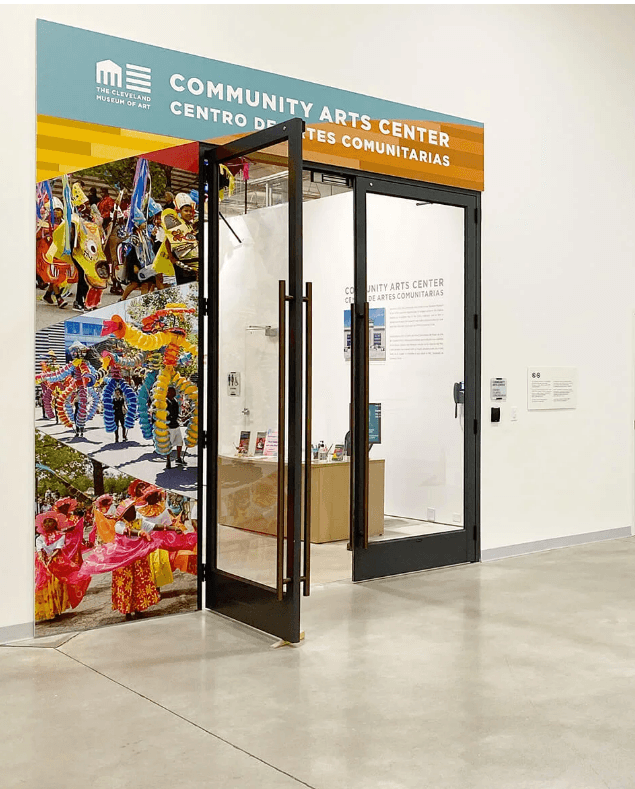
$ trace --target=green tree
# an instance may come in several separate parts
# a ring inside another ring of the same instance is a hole
[[[105,477],[104,484],[105,492],[115,495],[121,495],[125,493],[133,480],[132,477],[122,474],[117,474],[119,475]]]
[[[74,180],[81,180],[85,175],[98,179],[112,188],[132,190],[137,160],[136,156],[88,168],[74,175]],[[163,196],[169,183],[171,183],[171,167],[154,162],[149,162],[151,193],[159,201]]]
[[[36,431],[36,493],[39,498],[43,498],[47,490],[54,492],[61,496],[71,496],[82,499],[82,492],[90,499],[98,496],[105,492],[113,494],[124,494],[133,480],[131,476],[115,471],[50,437]],[[86,504],[86,498],[81,502]]]
[[[81,453],[50,437],[36,431],[35,449],[36,465],[36,489],[38,497],[43,497],[47,489],[62,495],[75,495],[75,491],[85,491],[93,485],[93,470],[91,461]]]
[[[198,288],[195,282],[188,285],[171,287],[145,294],[142,298],[132,300],[127,309],[128,316],[139,324],[143,318],[159,310],[165,309],[166,305],[170,303],[183,303],[188,307],[197,309]],[[198,318],[197,312],[177,316],[178,322],[189,333],[196,330]]]

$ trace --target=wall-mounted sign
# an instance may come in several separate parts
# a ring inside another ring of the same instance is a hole
[[[38,131],[38,180],[130,155],[136,138],[128,139],[125,132],[134,131],[180,139],[223,142],[298,116],[305,121],[304,158],[309,161],[476,190],[483,190],[483,123],[171,50],[54,23],[37,20],[37,97]],[[72,127],[55,119],[68,119],[98,126],[95,130],[79,125]],[[128,150],[119,157],[111,155],[121,142],[128,143]],[[156,140],[140,153],[161,148]],[[93,145],[92,131],[100,133],[99,144]],[[108,142],[100,139],[110,130]]]
[[[528,369],[528,410],[573,409],[577,407],[577,368],[567,367],[533,367]]]
[[[490,381],[490,396],[492,401],[499,401],[504,402],[506,401],[507,387],[507,379],[501,378],[492,378]]]
[[[237,397],[240,395],[241,387],[241,377],[239,372],[229,372],[227,379],[227,387],[228,395],[232,397]]]

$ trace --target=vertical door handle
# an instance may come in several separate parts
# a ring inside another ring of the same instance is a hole
[[[305,359],[305,431],[304,518],[304,554],[303,577],[303,596],[310,596],[311,548],[311,511],[312,457],[312,282],[306,282],[306,295],[304,299],[306,310]]]
[[[354,449],[355,445],[355,405],[356,401],[355,392],[355,360],[356,330],[357,320],[354,302],[351,306],[351,335],[350,356],[351,370],[350,391],[349,414],[349,423],[350,439],[349,444],[351,451],[349,462],[350,479],[349,484],[349,541],[347,547],[349,551],[354,551],[355,535],[355,498],[354,494],[355,488],[355,468],[356,458]]]
[[[364,526],[363,545],[364,549],[368,549],[369,539],[369,427],[369,349],[370,345],[369,328],[369,304],[367,301],[364,306],[364,327],[363,331],[364,345],[364,356],[363,360],[364,372],[364,416],[362,428],[365,439],[364,444],[365,449],[363,458],[365,483],[364,488],[363,502],[364,508]]]
[[[284,594],[284,552],[286,499],[285,486],[285,437],[286,415],[286,286],[285,280],[279,280],[279,325],[278,394],[278,445],[277,514],[277,538],[276,583],[277,599],[282,602]]]

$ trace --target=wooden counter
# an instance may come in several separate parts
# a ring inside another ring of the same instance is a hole
[[[219,524],[275,536],[277,525],[277,460],[260,457],[219,456]],[[311,478],[311,543],[321,543],[349,539],[349,511],[350,465],[348,461],[313,462]],[[385,463],[383,459],[370,460],[369,479],[369,532],[371,536],[382,535],[384,528],[384,481]]]

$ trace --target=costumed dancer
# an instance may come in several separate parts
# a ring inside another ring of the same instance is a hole
[[[62,514],[66,521],[66,531],[68,536],[69,546],[69,551],[72,546],[76,546],[76,553],[70,557],[80,566],[82,561],[82,546],[84,526],[84,519],[83,514],[78,514],[78,503],[76,499],[70,496],[58,499],[53,506],[53,510]]]
[[[144,439],[148,440],[153,438],[152,401],[152,392],[161,368],[163,365],[161,353],[151,353],[146,362],[146,372],[145,377],[137,392],[139,421],[142,433]]]
[[[101,241],[101,227],[95,221],[86,197],[78,183],[74,184],[71,192],[68,176],[62,176],[64,200],[64,219],[54,230],[51,244],[44,258],[49,264],[56,260],[76,268],[78,280],[77,291],[73,309],[79,311],[96,308],[100,304],[102,290],[107,286],[108,268]],[[88,212],[83,215],[71,210],[74,206],[78,211],[88,205]]]
[[[179,533],[186,533],[187,529],[185,525],[185,507],[181,506],[177,515],[167,505],[165,491],[155,486],[145,487],[142,495],[138,500],[137,506],[138,512],[147,518],[157,523],[157,527],[172,528]],[[187,549],[169,552],[170,564],[173,570],[179,570],[197,575],[197,545],[194,541],[193,547]],[[193,540],[197,541],[196,528],[192,533]]]
[[[54,230],[63,222],[63,202],[58,198],[53,196],[50,183],[46,181],[37,186],[36,198],[37,214],[36,245],[36,275],[47,288],[42,300],[51,305],[56,305],[62,310],[68,305],[63,296],[63,291],[69,283],[70,279],[75,272],[73,267],[58,260],[47,262],[45,257],[52,243]]]
[[[159,602],[160,596],[152,577],[149,555],[145,555],[118,569],[112,570],[112,608],[126,615],[127,619]],[[154,528],[154,524],[137,516],[134,501],[127,498],[118,508],[116,514],[115,531],[118,540],[122,538],[132,541],[139,540],[150,542],[150,533]]]
[[[93,521],[94,525],[89,537],[89,542],[94,546],[98,537],[101,544],[113,541],[115,537],[115,531],[116,507],[112,494],[103,494],[94,501],[93,508]]]
[[[117,277],[117,246],[120,241],[117,230],[120,225],[123,215],[119,207],[123,196],[123,190],[119,191],[117,202],[111,197],[108,187],[103,187],[101,191],[101,198],[97,206],[102,219],[102,228],[104,237],[103,248],[112,284],[110,290],[111,294],[122,295],[123,289]]]
[[[82,356],[87,350],[86,346],[76,341],[69,349],[76,357],[69,363],[54,372],[41,373],[36,379],[51,384],[65,382],[55,399],[55,409],[59,420],[67,427],[75,430],[76,435],[83,436],[86,422],[91,420],[95,416],[99,403],[99,397],[94,387],[97,376],[95,369]]]
[[[127,440],[127,431],[133,427],[137,416],[137,395],[129,384],[123,380],[121,358],[109,351],[103,351],[101,355],[102,361],[102,367],[107,373],[102,394],[104,425],[107,432],[115,434],[115,441],[119,442],[119,425],[122,429],[123,440]]]
[[[154,290],[156,273],[152,265],[154,257],[152,242],[147,230],[147,220],[141,209],[135,207],[133,218],[134,227],[129,239],[129,247],[126,257],[126,272],[128,284],[122,294],[121,301],[125,300],[136,290],[140,290],[141,296]],[[156,204],[152,201],[154,211]]]
[[[183,529],[186,530],[185,523],[189,520],[193,534],[197,535],[198,531],[197,524],[197,504],[196,500],[183,499],[177,496],[177,501],[169,505],[169,511],[175,519],[176,525],[182,524]],[[179,570],[185,573],[191,574],[196,576],[198,572],[198,543],[190,550],[182,550],[170,554],[170,559],[173,570]]]
[[[178,372],[177,366],[180,355],[184,351],[195,354],[198,348],[186,338],[184,329],[177,324],[177,315],[196,312],[193,308],[188,308],[183,304],[167,304],[165,308],[142,319],[143,332],[126,322],[117,314],[109,321],[104,321],[103,334],[113,333],[116,338],[125,340],[131,346],[146,351],[155,351],[163,348],[163,367],[158,374],[152,393],[153,399],[154,419],[152,433],[156,451],[166,458],[166,467],[170,467],[169,457],[171,450],[170,428],[168,426],[168,389],[171,385],[183,396],[188,397],[194,405],[184,441],[186,447],[196,446],[198,435],[198,395],[196,386]]]
[[[135,504],[138,514],[148,521],[154,524],[154,530],[158,531],[165,530],[180,531],[165,504],[165,491],[152,484],[143,489],[142,495],[136,500]],[[157,588],[171,583],[174,581],[169,552],[162,548],[154,552],[149,556],[153,578]]]
[[[128,498],[136,499],[141,497],[144,491],[148,488],[152,486],[152,483],[139,479],[134,479],[130,484],[127,490]]]
[[[165,237],[154,260],[153,267],[157,274],[156,279],[158,288],[168,287],[163,278],[168,277],[176,278],[177,285],[183,284],[197,280],[199,251],[198,246],[198,239],[195,219],[196,207],[195,202],[190,195],[182,192],[176,195],[175,202],[175,209],[169,208],[163,211],[161,221]]]
[[[169,551],[192,550],[196,543],[196,535],[180,533],[172,529],[156,530],[152,521],[138,516],[133,499],[128,498],[116,510],[114,527],[115,533],[114,539],[85,554],[83,563],[76,575],[77,579],[88,578],[93,575],[112,572],[112,605],[114,610],[118,610],[128,618],[156,604],[160,598],[152,576],[148,555],[160,548]]]
[[[81,534],[74,525],[70,525],[61,511],[49,510],[38,515],[35,521],[37,534],[35,560],[35,621],[44,621],[52,619],[69,608],[76,608],[82,601],[90,582],[90,578],[78,580],[74,577],[81,566],[76,557],[79,553],[81,563]]]
[[[42,401],[43,418],[49,419],[56,418],[56,423],[60,423],[57,414],[55,400],[62,388],[61,382],[53,382],[47,379],[59,370],[54,350],[50,349],[40,362],[41,372],[36,378],[36,385],[40,385]]]

